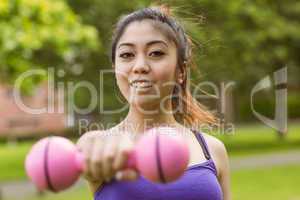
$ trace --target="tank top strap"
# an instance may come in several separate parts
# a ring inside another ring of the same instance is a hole
[[[206,159],[208,160],[212,158],[211,157],[210,153],[208,149],[208,146],[206,142],[202,133],[193,129],[191,131],[193,132],[197,139],[202,149]]]

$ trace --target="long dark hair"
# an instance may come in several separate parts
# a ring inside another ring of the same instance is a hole
[[[179,23],[171,13],[171,9],[168,7],[163,5],[161,6],[144,8],[131,13],[120,18],[116,25],[112,39],[111,48],[111,62],[115,65],[115,60],[116,46],[120,38],[129,24],[136,21],[141,21],[147,19],[152,20],[154,26],[158,26],[163,33],[165,35],[173,41],[174,41],[177,47],[177,66],[184,75],[184,79],[180,86],[181,88],[174,87],[172,102],[173,111],[181,105],[183,109],[174,111],[174,116],[177,121],[187,126],[193,126],[201,124],[206,124],[211,125],[216,124],[216,120],[214,116],[201,104],[197,100],[193,98],[187,86],[187,68],[192,65],[192,43],[185,31],[182,25],[179,24]],[[169,29],[171,31],[165,31]]]

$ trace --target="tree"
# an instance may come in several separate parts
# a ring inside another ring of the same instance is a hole
[[[0,0],[0,81],[3,82],[13,83],[17,77],[27,70],[34,69],[46,69],[50,67],[60,68],[68,70],[74,65],[78,64],[90,54],[101,47],[98,36],[97,30],[91,26],[82,24],[80,17],[74,13],[64,1],[60,0]],[[36,77],[27,79],[21,87],[28,92],[39,82],[47,77]]]

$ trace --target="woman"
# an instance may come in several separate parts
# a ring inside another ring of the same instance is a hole
[[[155,7],[138,10],[120,19],[115,30],[112,43],[111,59],[115,70],[118,87],[130,106],[129,111],[125,119],[116,126],[110,129],[85,133],[79,140],[77,144],[86,157],[86,164],[84,175],[88,182],[96,200],[121,199],[181,199],[190,200],[194,199],[201,200],[230,200],[229,164],[226,150],[222,142],[212,136],[202,133],[198,130],[187,128],[199,124],[214,124],[214,117],[193,99],[187,87],[187,68],[191,62],[191,43],[180,24],[171,15],[169,9],[162,7]],[[183,176],[177,181],[167,184],[155,184],[138,175],[134,170],[124,168],[129,153],[133,148],[135,143],[145,130],[157,126],[171,126],[178,129],[180,133],[184,133],[184,138],[191,149],[189,165]]]

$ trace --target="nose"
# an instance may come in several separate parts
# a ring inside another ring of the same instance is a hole
[[[139,74],[139,73],[144,74],[145,74],[149,73],[150,69],[150,67],[143,56],[139,56],[136,61],[133,67],[133,72]]]

